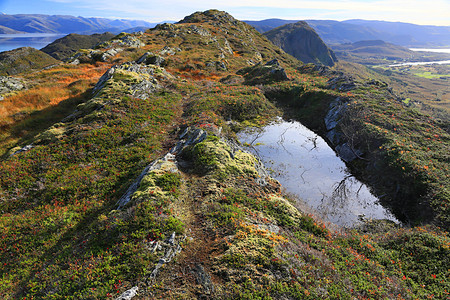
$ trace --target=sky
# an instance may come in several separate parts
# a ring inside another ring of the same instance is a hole
[[[149,22],[178,21],[196,11],[204,11],[210,9],[217,9],[226,11],[239,20],[260,20],[274,18],[293,20],[323,19],[339,21],[353,19],[396,21],[425,25],[439,25],[450,26],[450,0],[278,0],[274,1],[262,0],[157,0],[23,0],[0,0],[0,12],[8,14],[31,14],[68,15],[88,17],[97,17],[144,20]]]

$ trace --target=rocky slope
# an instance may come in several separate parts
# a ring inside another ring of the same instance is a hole
[[[46,67],[59,63],[59,61],[45,53],[30,47],[24,47],[13,50],[0,53],[0,76],[9,75],[13,75],[34,70],[39,70]]]
[[[332,50],[328,48],[326,44],[321,39],[313,29],[304,21],[302,21],[292,24],[287,24],[264,33],[268,39],[288,53],[305,63],[314,63],[329,66],[333,66],[337,60]]]
[[[302,120],[318,130],[327,130],[324,120],[337,100],[345,109],[336,114],[334,131],[354,149],[362,149],[361,169],[377,155],[387,161],[382,170],[396,170],[396,179],[406,177],[396,167],[411,167],[407,174],[426,175],[395,155],[402,149],[391,144],[399,139],[391,115],[401,117],[403,123],[414,121],[424,130],[417,129],[417,137],[428,138],[428,130],[437,124],[429,118],[398,106],[388,89],[380,83],[359,82],[342,73],[303,64],[272,44],[252,28],[224,12],[212,10],[192,14],[177,24],[162,24],[142,34],[124,34],[92,51],[80,51],[77,64],[68,64],[51,72],[54,80],[68,72],[98,65],[110,67],[92,89],[87,89],[83,99],[73,112],[9,151],[0,163],[0,227],[2,238],[0,242],[0,296],[5,299],[29,298],[48,299],[291,299],[444,298],[449,296],[449,237],[447,232],[432,226],[405,228],[384,221],[368,222],[364,227],[346,230],[329,227],[296,207],[296,201],[283,194],[281,185],[271,178],[257,159],[244,151],[235,138],[235,131],[249,124],[263,124],[283,112]],[[426,143],[434,149],[428,153],[437,156],[446,149],[438,140],[449,138],[436,126],[432,132],[441,136]],[[436,170],[429,171],[440,177],[445,165],[439,158],[428,156]],[[43,71],[27,78],[32,82],[50,74]],[[391,114],[380,122],[379,109],[387,110]],[[446,191],[434,185],[428,191]],[[419,139],[407,141],[420,147]],[[431,176],[434,184],[444,182]],[[402,132],[409,128],[397,127]]]
[[[85,35],[75,34],[70,34],[62,38],[58,39],[45,47],[41,49],[41,51],[48,54],[54,58],[60,60],[64,60],[68,58],[74,54],[80,49],[85,49],[94,48],[98,43],[104,42],[113,38],[115,34],[109,33],[104,33],[102,34]]]

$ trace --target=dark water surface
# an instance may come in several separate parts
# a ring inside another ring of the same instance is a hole
[[[67,34],[58,34],[40,33],[38,34],[0,34],[0,52],[7,51],[22,47],[32,47],[38,49],[40,49],[51,43],[57,39],[62,37]]]
[[[271,169],[272,176],[280,182],[288,193],[295,195],[298,199],[309,207],[326,221],[342,226],[350,227],[359,223],[361,219],[387,219],[398,222],[389,211],[379,204],[378,200],[365,185],[352,176],[347,169],[345,164],[335,153],[322,138],[298,122],[285,121],[280,119],[263,128],[249,128],[238,134],[240,141],[252,145],[249,149],[252,153],[256,154],[267,167]]]

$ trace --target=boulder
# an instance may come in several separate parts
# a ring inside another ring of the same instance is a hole
[[[123,293],[118,297],[117,296],[116,300],[130,300],[137,295],[137,292],[139,288],[136,286],[128,290]]]
[[[5,76],[0,76],[0,101],[4,99],[4,95],[12,92],[21,90],[25,88],[25,86],[22,80],[13,77]]]

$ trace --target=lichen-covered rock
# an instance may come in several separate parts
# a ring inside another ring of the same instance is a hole
[[[106,84],[110,80],[115,77],[119,80],[124,80],[127,78],[133,81],[131,85],[128,85],[128,89],[133,96],[141,98],[146,98],[151,94],[158,90],[161,87],[158,82],[157,78],[164,79],[170,79],[174,77],[157,65],[144,65],[133,62],[130,63],[126,63],[112,67],[101,77],[93,89],[93,94],[96,95]]]
[[[167,62],[166,61],[163,57],[156,55],[155,55],[151,52],[146,52],[144,55],[139,58],[136,62],[139,64],[143,63],[148,65],[149,64],[155,65],[158,66],[162,66],[166,65]]]
[[[284,81],[290,80],[286,72],[282,66],[281,66],[276,58],[263,65],[260,63],[254,66],[242,69],[237,72],[238,75],[242,75],[245,79],[245,84],[253,85],[256,84]]]
[[[116,300],[130,300],[136,296],[139,289],[137,286],[134,287],[128,290],[123,293],[118,297],[117,296]]]
[[[188,27],[190,31],[187,33],[193,33],[198,34],[204,37],[211,36],[211,33],[207,30],[201,27],[199,27],[195,25],[192,25]]]
[[[23,81],[19,79],[13,77],[5,76],[0,76],[0,101],[3,100],[6,95],[13,92],[21,90],[25,88],[25,85]]]
[[[179,52],[181,52],[181,49],[179,48],[172,48],[168,46],[166,46],[161,50],[160,49],[159,54],[162,55],[174,55]]]
[[[161,194],[164,192],[160,189],[159,189],[155,183],[156,178],[161,175],[167,172],[172,173],[177,173],[178,169],[176,159],[174,155],[168,152],[164,157],[156,160],[146,167],[117,203],[119,209],[127,205],[132,198],[140,198],[145,197],[145,195],[157,193]]]
[[[100,59],[100,61],[107,62],[109,58],[113,57],[120,52],[124,51],[123,50],[122,48],[112,48],[108,50],[101,54]]]
[[[145,46],[145,45],[140,39],[135,36],[135,34],[123,33],[121,33],[109,41],[103,43],[98,45],[97,48],[105,48],[113,46],[120,47],[128,47],[137,48]]]

